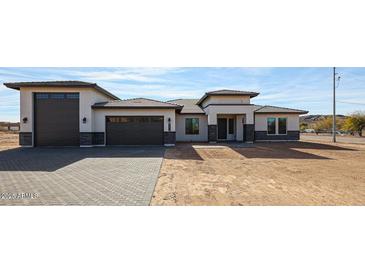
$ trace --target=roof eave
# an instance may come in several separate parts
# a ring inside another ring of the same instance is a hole
[[[94,88],[105,95],[106,95],[115,100],[120,100],[120,98],[109,92],[103,88],[99,86],[95,83],[93,85]]]
[[[20,90],[20,87],[16,85],[13,83],[2,83],[8,88],[15,89],[16,90]]]
[[[276,112],[259,112],[255,111],[256,114],[306,114],[310,112],[308,111],[301,111],[285,112],[281,111],[280,113],[280,111]]]
[[[2,83],[8,88],[19,90],[23,87],[56,87],[83,88],[92,87],[101,93],[107,96],[112,99],[117,100],[121,99],[120,98],[109,92],[95,83],[85,84],[75,84],[69,85],[55,84],[51,84],[47,85],[46,83],[44,84],[31,84],[13,83]]]
[[[104,106],[92,105],[94,106],[90,106],[94,109],[172,109],[181,110],[182,108],[183,107],[173,106]]]

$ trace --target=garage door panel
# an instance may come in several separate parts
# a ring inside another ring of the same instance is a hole
[[[107,144],[110,145],[163,145],[163,116],[115,116],[106,118],[107,136]]]
[[[34,108],[35,116],[35,140],[37,146],[79,146],[79,97],[78,93],[74,93],[64,94],[66,93],[49,94],[37,93],[35,96],[35,104]]]

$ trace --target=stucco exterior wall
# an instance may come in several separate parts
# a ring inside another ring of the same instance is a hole
[[[244,115],[236,115],[236,140],[239,141],[243,141],[243,123]]]
[[[245,115],[245,123],[248,124],[253,124],[254,122],[254,117],[253,113],[254,107],[253,105],[230,105],[226,106],[222,105],[216,105],[212,106],[212,105],[205,108],[205,111],[208,116],[208,124],[212,125],[217,124],[217,115],[220,114],[238,114]]]
[[[20,132],[33,132],[33,103],[33,93],[79,93],[80,96],[79,103],[80,132],[93,132],[92,113],[91,105],[97,102],[105,102],[111,99],[105,95],[98,92],[92,88],[78,88],[56,87],[26,87],[20,89]],[[24,124],[22,120],[26,116],[28,119],[27,123]],[[86,117],[87,121],[85,124],[81,122],[84,117]]]
[[[182,115],[178,114],[176,116],[176,141],[181,142],[204,142],[208,141],[208,120],[206,115],[194,115],[186,114]],[[185,132],[185,119],[188,118],[199,118],[199,134],[197,135],[186,135]]]
[[[287,118],[287,131],[298,131],[299,129],[299,115],[297,114],[257,114],[256,112],[255,117],[255,131],[267,131],[267,118]],[[276,126],[278,126],[277,124],[276,122]]]
[[[171,120],[171,131],[174,132],[175,130],[175,109],[93,109],[93,132],[105,132],[105,117],[108,116],[164,116],[164,131],[168,131],[168,118],[172,119]]]
[[[240,96],[224,95],[220,95],[218,96],[214,95],[210,95],[202,104],[203,107],[205,107],[210,104],[250,104],[250,96]]]
[[[20,91],[20,132],[33,132],[33,99],[32,92]],[[27,123],[23,123],[23,118],[27,118]]]

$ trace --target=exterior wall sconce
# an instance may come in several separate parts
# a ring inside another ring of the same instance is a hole
[[[170,133],[171,129],[171,118],[168,118],[168,130]]]
[[[87,118],[85,116],[82,120],[83,123],[86,124]]]
[[[24,124],[27,123],[28,119],[27,117],[24,117],[22,120]]]

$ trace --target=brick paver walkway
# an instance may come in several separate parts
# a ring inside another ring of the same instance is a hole
[[[164,153],[164,149],[160,147],[134,147],[128,148],[118,147],[100,148],[17,148],[0,151],[0,205],[149,205],[158,176]]]

